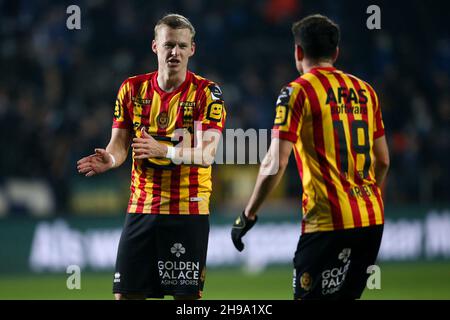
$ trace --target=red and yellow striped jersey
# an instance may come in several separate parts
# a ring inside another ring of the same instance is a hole
[[[370,85],[356,77],[331,68],[314,68],[282,89],[277,104],[273,136],[288,140],[294,143],[294,153],[303,187],[302,205],[303,209],[302,231],[306,233],[363,227],[384,224],[384,210],[380,190],[376,184],[373,162],[373,143],[375,139],[384,135],[384,127],[377,95]]]
[[[131,77],[124,81],[119,90],[116,102],[113,123],[113,128],[121,128],[131,130],[134,137],[141,137],[141,128],[145,127],[148,133],[161,142],[173,145],[171,139],[178,129],[189,131],[192,135],[192,144],[196,130],[200,130],[200,126],[194,127],[195,122],[200,122],[202,130],[214,129],[222,131],[225,122],[226,114],[221,89],[214,83],[193,73],[188,71],[184,83],[174,91],[169,93],[162,90],[157,83],[157,72]],[[212,189],[211,176],[211,167],[205,168],[186,165],[175,165],[168,159],[154,159],[138,160],[133,157],[133,162],[131,176],[131,194],[128,206],[128,213],[171,214],[209,214],[209,200]]]

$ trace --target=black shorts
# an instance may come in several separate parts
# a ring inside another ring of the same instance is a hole
[[[113,293],[145,294],[149,298],[162,298],[166,295],[179,296],[201,297],[205,278],[205,268],[209,233],[209,215],[160,215],[127,213],[125,223],[119,243],[113,285]]]
[[[367,270],[369,266],[374,265],[379,251],[383,230],[383,225],[368,227],[326,232],[318,232],[301,235],[294,258],[294,277],[293,281],[294,291],[294,299],[358,299],[364,290],[369,274]]]

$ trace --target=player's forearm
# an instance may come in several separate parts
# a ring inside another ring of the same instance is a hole
[[[116,144],[109,143],[105,150],[110,153],[114,158],[116,163],[114,167],[118,167],[123,164],[126,160],[128,153],[128,147],[126,146],[119,146]]]
[[[375,177],[376,183],[380,188],[383,184],[389,168],[389,161],[383,161],[375,160],[375,169],[374,167],[375,173]]]
[[[215,150],[208,150],[208,148],[181,148],[177,147],[175,150],[175,155],[172,161],[176,164],[183,164],[201,167],[209,167],[213,163],[215,155]]]
[[[245,212],[247,216],[251,219],[255,216],[257,212],[263,203],[270,194],[274,188],[278,185],[286,169],[286,165],[280,165],[280,167],[276,174],[270,175],[261,171],[266,169],[261,168],[257,178],[256,184],[251,197],[246,207]]]

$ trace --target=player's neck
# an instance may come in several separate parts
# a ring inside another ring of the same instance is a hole
[[[303,73],[307,73],[308,72],[312,69],[317,68],[322,68],[326,67],[331,68],[329,67],[334,67],[332,62],[326,61],[320,61],[316,62],[308,61],[303,61]]]
[[[175,90],[185,81],[186,77],[186,71],[170,74],[169,72],[159,71],[158,70],[158,74],[157,81],[159,86],[163,91],[167,92],[171,92]]]

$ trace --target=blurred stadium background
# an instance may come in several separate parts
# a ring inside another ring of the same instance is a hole
[[[308,14],[321,13],[329,16],[339,24],[342,32],[341,54],[336,66],[371,82],[380,96],[391,155],[391,167],[385,192],[386,229],[380,254],[381,290],[366,290],[363,297],[369,299],[450,299],[450,175],[448,158],[450,154],[450,66],[449,4],[444,1],[359,1],[307,0],[209,1],[204,0],[162,1],[16,1],[0,0],[0,299],[110,299],[115,252],[129,195],[129,162],[119,169],[89,180],[77,175],[75,161],[108,142],[116,92],[124,78],[156,69],[156,60],[150,48],[154,24],[164,13],[177,12],[190,18],[197,30],[197,51],[190,64],[191,70],[219,83],[223,89],[228,112],[227,128],[270,128],[274,117],[274,103],[281,87],[297,76],[294,64],[291,23]],[[293,161],[279,188],[262,210],[260,222],[248,237],[246,250],[242,255],[235,251],[229,238],[229,227],[249,196],[258,166],[218,165],[214,166],[214,187],[211,218],[212,222],[205,299],[292,299],[292,274],[291,261],[299,234],[301,188]],[[81,290],[67,290],[65,268],[72,263],[82,268]],[[66,7],[76,3],[81,9],[81,30],[67,30]],[[368,30],[366,9],[372,3],[381,7],[381,30]]]

